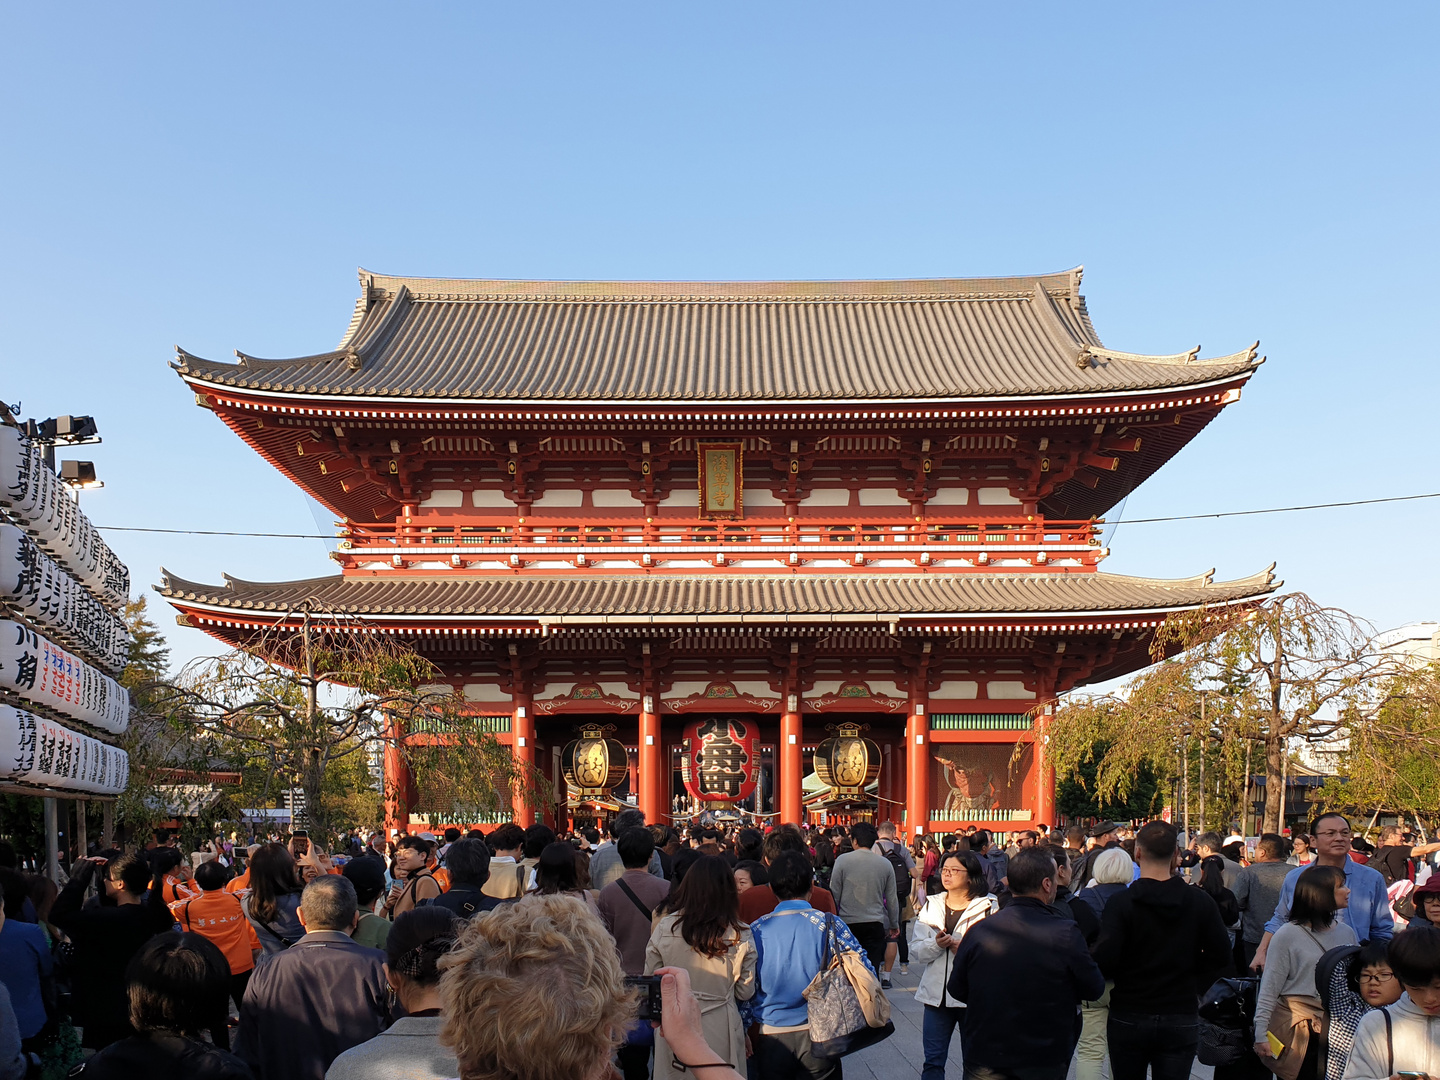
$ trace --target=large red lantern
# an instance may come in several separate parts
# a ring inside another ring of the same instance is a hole
[[[737,803],[747,798],[755,791],[758,760],[754,726],[741,720],[720,718],[702,721],[688,725],[685,735],[682,775],[686,790],[695,798],[705,802]]]

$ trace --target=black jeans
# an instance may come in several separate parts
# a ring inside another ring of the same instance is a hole
[[[808,1030],[773,1034],[759,1033],[753,1040],[755,1075],[764,1080],[842,1080],[842,1069],[839,1059],[822,1059],[814,1056]]]
[[[626,1046],[617,1049],[617,1060],[624,1080],[648,1080],[650,1069],[650,1060],[653,1047],[649,1045]]]
[[[1149,1015],[1118,1013],[1112,1007],[1108,1020],[1107,1033],[1113,1080],[1145,1080],[1147,1067],[1151,1070],[1153,1080],[1188,1080],[1198,1047],[1198,1017],[1194,1014],[1170,1015]]]
[[[876,973],[880,973],[883,967],[887,941],[887,937],[884,924],[880,922],[846,923],[869,959]]]
[[[964,1080],[1065,1080],[1069,1070],[1069,1062],[1052,1066],[1020,1066],[1008,1069],[1003,1069],[989,1066],[964,1064],[963,1069]]]

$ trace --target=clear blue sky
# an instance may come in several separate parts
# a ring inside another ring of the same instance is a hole
[[[94,413],[106,440],[90,452],[108,486],[82,500],[97,523],[314,533],[317,523],[299,492],[200,408],[167,366],[174,343],[206,356],[295,356],[334,347],[357,294],[355,268],[414,275],[581,278],[820,278],[990,275],[1055,271],[1083,262],[1091,315],[1108,347],[1137,351],[1226,353],[1259,339],[1269,359],[1238,403],[1127,502],[1126,518],[1439,491],[1433,424],[1440,381],[1435,279],[1440,11],[1435,5],[879,4],[5,4],[1,41],[0,394],[32,415]],[[1287,584],[1387,626],[1440,616],[1436,501],[1263,518],[1119,527],[1106,570],[1162,576],[1248,574],[1275,560]],[[141,587],[157,581],[161,564],[189,578],[290,578],[330,572],[322,542],[110,535]],[[209,650],[206,638],[170,627],[178,658]]]

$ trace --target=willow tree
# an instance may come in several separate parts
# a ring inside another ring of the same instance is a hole
[[[1319,743],[1334,739],[1355,718],[1369,713],[1393,664],[1372,646],[1373,629],[1345,611],[1320,605],[1304,594],[1295,592],[1254,605],[1176,613],[1160,626],[1151,647],[1156,666],[1138,675],[1120,694],[1062,703],[1051,725],[1050,756],[1062,776],[1093,759],[1096,795],[1129,797],[1142,764],[1165,776],[1190,775],[1185,753],[1193,736],[1197,759],[1212,763],[1211,780],[1243,794],[1252,771],[1266,776],[1262,830],[1277,831],[1281,828],[1287,755],[1293,743]]]
[[[1341,777],[1326,783],[1325,794],[1337,803],[1368,815],[1389,811],[1435,825],[1440,799],[1440,680],[1440,665],[1400,669],[1383,684],[1382,693],[1373,710],[1352,712],[1345,727],[1346,748],[1341,757]]]
[[[304,794],[308,821],[323,836],[332,835],[337,800],[326,797],[326,775],[340,763],[352,769],[357,756],[398,754],[421,786],[443,789],[458,816],[481,815],[509,807],[513,799],[539,803],[549,798],[548,781],[532,766],[516,760],[510,751],[471,717],[460,691],[440,682],[439,668],[404,644],[326,612],[299,611],[232,652],[191,662],[154,697],[164,702],[166,716],[210,736],[251,768],[262,768],[277,786],[295,783]],[[402,799],[405,793],[385,792],[387,799]]]

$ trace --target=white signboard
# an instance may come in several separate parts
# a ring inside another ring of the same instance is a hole
[[[47,707],[113,734],[124,733],[129,723],[130,697],[128,691],[113,679],[20,623],[0,618],[0,688],[8,689],[30,702]]]
[[[34,537],[39,544],[101,600],[118,611],[129,595],[129,571],[104,541],[55,472],[45,465],[41,447],[32,443],[16,428],[0,425],[0,505]]]
[[[124,751],[68,729],[42,716],[9,706],[0,706],[0,778],[77,793],[115,795],[123,790],[128,779],[128,757]]]
[[[32,538],[14,524],[0,524],[0,602],[32,622],[53,630],[59,641],[81,653],[86,659],[112,674],[118,674],[126,662],[131,637],[122,620],[102,604],[40,549]]]

